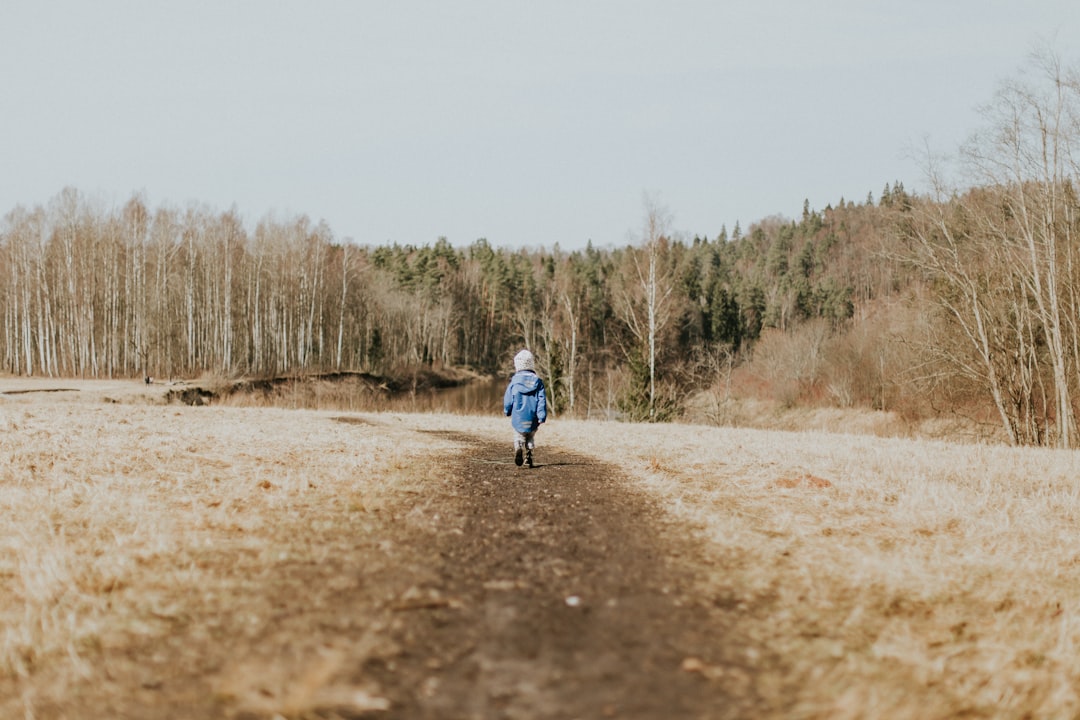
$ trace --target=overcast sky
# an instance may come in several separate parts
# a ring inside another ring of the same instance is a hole
[[[979,125],[978,106],[990,100],[1001,81],[1017,74],[1034,48],[1049,43],[1071,64],[1080,38],[1080,3],[1075,0],[831,0],[655,0],[594,0],[270,1],[4,0],[0,5],[0,216],[18,205],[45,204],[67,185],[112,208],[140,192],[151,206],[237,208],[250,227],[267,215],[325,220],[337,238],[373,245],[388,242],[427,244],[442,236],[461,246],[483,237],[502,247],[621,245],[639,238],[645,192],[669,211],[673,232],[709,236],[774,215],[799,218],[805,198],[817,210],[842,198],[859,201],[897,179],[918,192],[924,176],[911,151],[926,144],[950,153]]]

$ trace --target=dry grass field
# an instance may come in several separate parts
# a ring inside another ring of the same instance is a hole
[[[540,431],[539,461],[546,446],[559,446],[616,465],[678,521],[707,557],[697,579],[699,600],[736,616],[747,638],[745,670],[721,672],[691,662],[685,669],[714,682],[753,686],[781,718],[1067,718],[1080,714],[1080,453],[832,434],[554,420]],[[395,508],[395,521],[413,523],[408,504],[422,504],[424,484],[440,471],[439,458],[461,451],[445,438],[422,431],[452,431],[499,439],[508,433],[504,418],[168,405],[138,384],[84,387],[57,381],[66,391],[0,395],[0,717],[43,718],[90,681],[104,687],[123,674],[137,674],[146,693],[161,681],[156,667],[124,662],[124,649],[144,642],[166,644],[180,624],[210,644],[222,628],[255,627],[274,610],[266,569],[327,560],[384,508]],[[273,705],[246,694],[248,665],[225,653],[216,667],[216,691],[253,716],[306,717],[303,688]],[[363,688],[320,688],[346,694],[357,712],[367,709]],[[0,378],[0,392],[46,388]],[[785,658],[783,673],[757,660],[767,655]]]

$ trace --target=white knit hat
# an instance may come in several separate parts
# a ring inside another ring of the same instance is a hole
[[[533,354],[527,349],[522,349],[514,358],[515,371],[530,370],[535,370],[535,362]]]

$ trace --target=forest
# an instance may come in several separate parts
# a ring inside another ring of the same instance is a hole
[[[148,208],[138,195],[116,210],[97,207],[68,187],[46,205],[6,215],[0,241],[3,262],[3,370],[12,374],[70,377],[190,377],[205,372],[244,377],[349,370],[390,376],[416,366],[465,367],[483,374],[504,372],[513,353],[523,345],[537,350],[557,411],[575,412],[615,387],[622,411],[637,416],[648,409],[649,335],[654,341],[654,415],[670,418],[687,392],[716,373],[738,366],[767,333],[798,334],[813,326],[822,339],[846,332],[875,300],[890,294],[902,270],[886,271],[872,246],[896,199],[907,197],[899,184],[876,204],[844,204],[818,213],[807,209],[799,223],[773,219],[711,238],[674,239],[659,230],[644,246],[573,251],[499,249],[482,239],[456,249],[443,238],[427,246],[362,246],[336,240],[330,228],[301,217],[284,222],[264,219],[249,234],[235,210]],[[819,378],[799,375],[800,395],[813,392]],[[652,289],[647,274],[652,257]]]
[[[727,402],[752,396],[786,407],[806,405],[889,410],[914,419],[950,413],[993,425],[1009,443],[1075,447],[1080,373],[1080,201],[1076,196],[1080,133],[1080,84],[1075,73],[1044,57],[1038,81],[1006,85],[986,112],[987,128],[961,150],[966,182],[950,185],[931,168],[928,192],[911,193],[896,179],[856,202],[841,198],[819,210],[805,203],[800,218],[772,217],[710,234],[674,233],[667,209],[645,200],[639,237],[623,247],[504,249],[481,238],[462,248],[440,238],[429,244],[368,246],[336,237],[330,227],[305,217],[265,218],[249,229],[236,208],[150,206],[136,193],[120,207],[107,207],[68,187],[44,204],[10,209],[0,224],[0,371],[17,375],[96,378],[180,378],[212,373],[231,378],[351,371],[393,378],[417,368],[464,368],[481,375],[506,374],[518,347],[535,350],[556,415],[666,421],[703,406],[710,421],[724,423]]]

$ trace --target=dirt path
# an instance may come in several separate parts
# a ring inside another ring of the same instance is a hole
[[[533,470],[515,468],[506,447],[455,436],[471,447],[450,469],[456,479],[447,487],[446,511],[460,516],[461,534],[448,534],[432,551],[433,573],[400,612],[409,616],[393,632],[402,652],[391,662],[372,660],[365,669],[395,708],[388,716],[399,718],[715,718],[748,716],[755,704],[749,674],[738,665],[743,652],[721,612],[696,596],[692,574],[693,547],[665,535],[658,510],[632,491],[616,471],[588,458],[543,448]]]
[[[166,639],[100,649],[84,681],[70,684],[59,699],[46,693],[30,704],[37,718],[376,718],[396,719],[740,718],[766,715],[750,666],[772,665],[775,659],[758,657],[739,638],[733,610],[702,593],[697,578],[707,563],[699,548],[615,468],[555,448],[541,447],[533,470],[515,467],[507,447],[464,434],[442,435],[464,445],[462,453],[445,457],[434,480],[344,533],[339,525],[323,531],[309,521],[295,529],[298,540],[325,549],[319,561],[250,568],[224,550],[204,559],[248,583],[249,593],[228,595],[203,587],[183,609],[155,621],[171,624]]]

